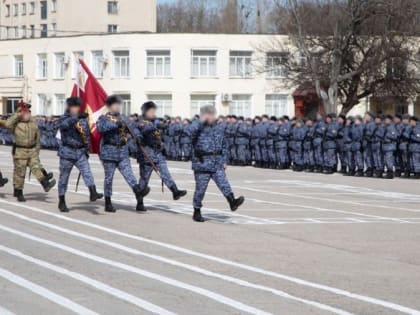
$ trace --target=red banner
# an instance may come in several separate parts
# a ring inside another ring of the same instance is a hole
[[[89,124],[91,132],[91,145],[90,149],[92,153],[99,154],[100,150],[100,144],[101,136],[96,127],[96,123],[98,119],[106,110],[105,102],[107,97],[107,94],[103,88],[83,60],[79,59],[80,66],[78,70],[77,79],[77,83],[73,86],[72,97],[80,97],[82,101],[82,111],[88,113],[89,117]]]

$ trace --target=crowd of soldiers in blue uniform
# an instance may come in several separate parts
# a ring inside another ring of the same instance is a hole
[[[228,164],[242,166],[252,166],[271,169],[292,169],[297,172],[314,172],[328,174],[339,172],[347,176],[386,178],[403,177],[420,178],[420,126],[417,117],[406,115],[377,115],[367,112],[364,117],[329,114],[325,116],[319,113],[313,118],[298,118],[258,116],[253,119],[233,116],[219,117],[218,123],[223,128],[228,147]],[[191,139],[186,131],[192,122],[188,119],[182,120],[178,118],[166,118],[168,126],[164,133],[168,160],[187,161],[191,159],[191,155],[194,147]]]

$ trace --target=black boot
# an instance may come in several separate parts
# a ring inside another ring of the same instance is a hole
[[[109,212],[114,213],[116,212],[116,210],[113,205],[111,201],[111,197],[105,197],[105,212]]]
[[[393,171],[387,171],[386,176],[385,178],[388,179],[393,179],[394,178],[394,174]]]
[[[367,169],[365,173],[365,176],[371,178],[369,177],[373,177],[373,170],[371,169]]]
[[[49,180],[51,180],[53,178],[53,174],[52,172],[48,172],[44,169],[41,169],[41,171],[46,179]]]
[[[363,177],[364,175],[364,174],[362,170],[358,170],[355,174],[356,177]]]
[[[59,203],[58,207],[61,212],[69,212],[69,210],[66,204],[65,197],[66,196],[59,196]]]
[[[3,177],[1,171],[0,174],[0,187],[2,187],[8,183],[8,179]]]
[[[55,186],[56,182],[53,178],[53,180],[49,180],[45,178],[41,182],[41,184],[45,192],[48,192]]]
[[[140,199],[137,199],[136,211],[141,212],[145,212],[148,210],[144,207],[143,198]]]
[[[205,222],[205,221],[201,214],[201,209],[197,208],[194,208],[193,220],[196,222]]]
[[[178,200],[183,197],[187,194],[187,191],[185,190],[178,190],[177,186],[175,185],[170,188],[170,189],[173,194],[173,198],[174,200]]]
[[[137,186],[134,186],[133,190],[135,194],[137,202],[136,209],[136,211],[143,212],[143,211],[147,211],[145,207],[144,208],[143,198],[148,195],[150,191],[150,187],[146,187],[142,190],[139,185],[135,185]]]
[[[235,211],[244,203],[245,199],[245,198],[241,196],[238,198],[236,200],[232,192],[227,198],[228,201],[231,209],[231,211]]]
[[[395,170],[394,176],[397,177],[401,177],[402,175],[402,174],[401,170],[397,170],[396,172]]]
[[[23,191],[22,189],[15,189],[14,192],[14,196],[17,197],[18,202],[26,202],[26,199],[24,198]]]
[[[90,201],[93,202],[99,199],[101,199],[103,198],[103,194],[97,192],[96,190],[96,186],[94,185],[89,187],[87,188],[89,188],[90,196]]]

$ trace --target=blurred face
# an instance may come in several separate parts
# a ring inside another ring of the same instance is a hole
[[[388,118],[385,119],[385,124],[389,125],[390,123],[391,125],[392,120]]]
[[[375,118],[375,123],[377,124],[381,124],[381,122],[382,122],[380,118]]]
[[[400,118],[396,117],[395,116],[393,120],[395,124],[399,124],[401,122]]]
[[[352,121],[349,119],[346,120],[346,124],[347,126],[351,125]]]
[[[405,125],[409,124],[409,119],[403,119],[402,123],[403,121],[403,124],[407,124]]]
[[[109,111],[113,113],[120,113],[121,108],[121,104],[117,103],[113,103],[113,105],[112,103],[110,107],[109,105]]]
[[[207,114],[202,114],[201,117],[201,121],[202,121],[209,124],[214,124],[216,121],[216,116],[215,114],[205,113]]]
[[[78,115],[80,112],[80,107],[76,106],[73,106],[69,108],[69,111],[70,115]]]
[[[309,121],[306,121],[305,125],[306,123],[306,126],[310,127],[314,124],[313,123],[311,120],[307,120]]]
[[[356,120],[355,121],[356,126],[357,125],[361,125],[362,121],[358,119]]]
[[[340,118],[339,116],[338,121],[340,124],[344,124],[345,120],[341,117]]]
[[[323,119],[321,118],[323,118],[321,114],[317,113],[316,117],[317,118],[315,119],[319,121]]]
[[[152,108],[148,110],[145,114],[145,116],[146,118],[151,120],[156,118],[156,109],[154,108]]]
[[[329,117],[327,117],[326,120],[327,123],[331,123],[332,121],[333,120]]]
[[[26,122],[30,120],[31,116],[31,113],[29,112],[23,112],[21,115],[21,120]]]
[[[365,122],[369,122],[371,119],[370,115],[366,114],[365,113],[364,120]]]
[[[414,127],[417,125],[417,122],[413,120],[410,120],[410,125]]]

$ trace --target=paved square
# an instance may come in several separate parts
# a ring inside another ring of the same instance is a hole
[[[191,220],[192,209],[191,202],[194,186],[190,164],[170,162],[170,169],[180,188],[189,189],[187,198],[174,202],[168,189],[162,194],[160,181],[153,175],[151,194],[146,199],[147,213],[136,213],[134,196],[120,175],[116,176],[114,201],[119,212],[112,214],[103,212],[103,201],[89,204],[87,191],[82,182],[78,192],[74,191],[77,173],[73,170],[67,202],[72,212],[65,214],[58,213],[56,189],[45,195],[35,180],[27,181],[25,189],[27,203],[18,204],[13,197],[11,184],[0,190],[0,314],[149,314],[382,314],[420,314],[420,181],[401,179],[394,180],[357,178],[233,167],[227,171],[236,194],[246,196],[246,203],[238,212],[232,213],[214,184],[210,185],[203,212],[207,222],[201,225]],[[11,180],[12,166],[9,147],[0,147],[0,168]],[[54,151],[42,151],[43,165],[58,177],[58,158]],[[92,155],[91,162],[99,192],[103,186],[102,164]],[[139,167],[132,161],[137,173]]]

